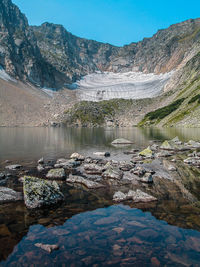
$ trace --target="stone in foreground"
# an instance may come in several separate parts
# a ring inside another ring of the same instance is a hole
[[[96,189],[104,187],[105,186],[101,184],[90,180],[88,180],[80,176],[76,176],[70,175],[69,176],[66,180],[66,182],[71,183],[76,183],[81,184],[85,186],[90,189]]]
[[[122,138],[118,139],[116,139],[110,144],[117,145],[122,145],[133,144],[133,142],[129,140]]]
[[[44,206],[50,206],[55,204],[64,199],[64,197],[60,190],[59,186],[58,185],[55,181],[49,181],[37,178],[36,177],[24,176],[23,181],[23,188],[25,205],[30,209],[40,208]]]
[[[22,200],[22,194],[13,190],[9,188],[4,187],[0,187],[0,204],[3,203],[13,202],[17,201]]]
[[[35,246],[44,250],[50,253],[54,250],[58,250],[59,248],[59,246],[57,245],[53,245],[38,243],[36,243]]]
[[[114,194],[113,199],[114,201],[118,202],[128,200],[134,200],[132,201],[136,203],[141,202],[150,202],[158,200],[154,197],[138,189],[135,191],[131,190],[130,189],[128,193],[124,193],[119,191]]]
[[[49,170],[49,171],[46,176],[46,178],[51,179],[58,179],[56,180],[60,179],[64,179],[65,177],[65,170],[62,168],[56,168],[58,169],[53,169]]]

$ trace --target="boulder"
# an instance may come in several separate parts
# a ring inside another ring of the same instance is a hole
[[[4,187],[0,187],[0,204],[3,203],[13,202],[17,201],[22,200],[22,194],[13,190],[9,188]]]
[[[131,190],[130,189],[128,193],[124,193],[120,191],[116,192],[115,193],[113,196],[113,200],[117,202],[128,200],[132,200],[136,203],[141,202],[149,202],[158,200],[154,197],[138,189],[135,191]]]
[[[151,173],[146,172],[143,176],[139,177],[138,178],[139,181],[143,183],[153,183],[153,177]]]
[[[113,167],[114,166],[108,165],[107,164],[106,169],[103,173],[102,176],[103,179],[111,179],[118,180],[122,179],[123,175],[123,172],[122,171],[118,169]]]
[[[85,159],[86,158],[78,153],[73,153],[70,157],[70,158],[75,160],[78,161],[84,161]]]
[[[143,167],[139,166],[136,167],[132,169],[131,170],[130,172],[140,177],[142,177],[146,172],[146,171]]]
[[[66,174],[65,176],[65,170],[63,168],[59,168],[57,169],[53,169],[49,170],[46,176],[46,178],[51,179],[61,179],[61,180],[65,178]]]
[[[133,142],[123,138],[118,138],[120,139],[116,139],[110,144],[115,145],[122,145],[133,144]]]
[[[69,170],[73,168],[75,168],[81,165],[81,162],[73,159],[69,160],[63,159],[59,159],[61,160],[58,160],[56,164],[53,166],[56,168],[60,168],[69,169]]]
[[[110,157],[110,152],[94,152],[93,154],[97,156],[104,157]]]
[[[90,164],[86,164],[83,166],[85,171],[87,174],[96,175],[101,175],[104,170],[104,167],[98,166],[97,164],[93,164],[94,163]]]
[[[16,165],[9,165],[4,168],[11,170],[16,170],[21,168],[22,166],[18,164],[14,164]]]
[[[134,200],[133,201],[137,203],[138,202],[150,202],[158,200],[154,197],[138,189],[135,191],[130,190],[128,193],[128,197],[130,197]]]
[[[85,186],[90,189],[96,189],[104,187],[105,186],[101,184],[90,180],[84,178],[80,176],[76,176],[70,175],[69,176],[66,180],[66,182],[70,183],[74,183],[72,184],[76,183],[81,184]]]
[[[119,162],[118,165],[119,165],[119,169],[123,171],[129,171],[134,168],[135,165],[132,163],[128,163],[130,162],[122,161],[124,162]]]
[[[150,147],[147,147],[147,148],[140,152],[139,155],[140,156],[147,158],[151,158],[153,156],[153,152]]]
[[[60,190],[59,185],[54,181],[49,181],[34,177],[27,176],[23,176],[23,188],[25,205],[30,209],[40,208],[44,206],[50,206],[55,204],[64,199],[64,197]]]
[[[38,164],[44,164],[44,158],[42,156],[42,158],[38,160]]]
[[[189,144],[187,145],[193,148],[200,148],[200,142],[196,142],[196,141],[191,140],[187,143]]]

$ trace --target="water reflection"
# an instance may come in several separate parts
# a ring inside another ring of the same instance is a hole
[[[145,213],[140,210],[121,205],[116,205],[108,208],[100,209],[90,212],[81,213],[69,219],[61,226],[56,226],[47,228],[39,224],[30,227],[27,234],[15,248],[13,252],[6,261],[0,263],[3,266],[30,266],[33,262],[35,266],[40,266],[42,261],[43,266],[125,266],[129,265],[144,266],[199,266],[200,256],[200,233],[196,231],[183,229],[169,225],[165,222],[157,220],[147,212]],[[33,245],[38,242],[52,244],[58,244],[60,249],[50,254]]]
[[[110,128],[105,129],[103,128],[95,128],[91,129],[87,128],[0,128],[0,160],[25,160],[23,159],[34,160],[42,156],[44,156],[50,159],[63,156],[67,156],[74,151],[85,152],[92,150],[109,150],[113,151],[115,149],[110,144],[114,139],[123,137],[134,141],[135,145],[140,148],[148,145],[149,141],[153,139],[158,140],[170,139],[177,136],[183,141],[191,139],[196,140],[200,140],[200,129],[166,128],[167,129],[153,128],[114,128],[116,129]]]

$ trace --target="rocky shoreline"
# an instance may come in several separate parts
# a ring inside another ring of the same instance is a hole
[[[187,166],[192,166],[198,170],[200,167],[200,152],[197,151],[200,149],[200,143],[192,140],[186,143],[182,143],[177,136],[175,139],[165,141],[161,144],[152,141],[147,148],[142,151],[135,149],[127,150],[126,145],[134,142],[124,139],[113,140],[112,145],[117,146],[124,147],[123,153],[129,156],[129,160],[123,161],[112,160],[112,155],[107,151],[96,152],[92,155],[87,157],[78,153],[73,153],[70,158],[60,158],[54,161],[48,162],[43,158],[39,159],[35,167],[27,169],[19,164],[6,165],[4,170],[0,174],[0,204],[25,200],[23,201],[28,209],[35,209],[52,206],[67,199],[67,197],[63,192],[62,188],[64,184],[74,187],[82,188],[84,190],[93,191],[112,203],[127,202],[135,204],[162,200],[168,198],[175,199],[181,196],[187,203],[194,203],[198,202],[198,198],[190,191],[184,183],[180,174],[178,163]],[[16,177],[21,185],[21,193],[5,186],[14,176]],[[174,194],[175,191],[179,192]]]

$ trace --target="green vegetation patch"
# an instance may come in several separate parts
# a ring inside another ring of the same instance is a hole
[[[183,102],[185,99],[184,97],[173,102],[169,105],[162,108],[160,108],[154,111],[147,113],[142,121],[137,125],[142,126],[143,126],[149,121],[153,123],[157,123],[164,118],[179,108],[179,107]]]
[[[68,115],[67,123],[72,123],[70,124],[77,123],[86,124],[101,125],[104,123],[106,118],[111,119],[115,116],[116,112],[124,111],[126,109],[130,106],[132,105],[132,100],[116,99],[111,100],[98,102],[83,101],[75,105],[72,109],[68,110],[64,113]]]
[[[193,103],[197,101],[198,101],[199,105],[200,103],[200,94],[197,95],[191,98],[189,102],[187,103],[189,104]]]

